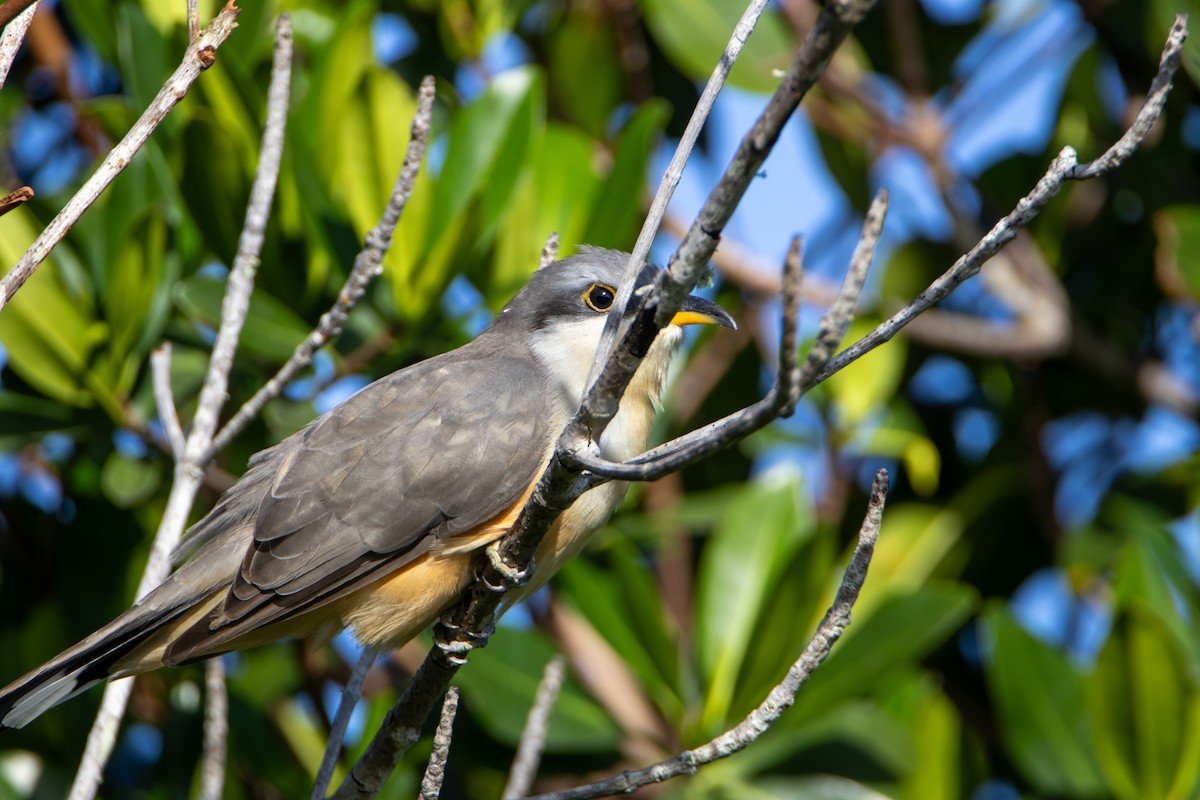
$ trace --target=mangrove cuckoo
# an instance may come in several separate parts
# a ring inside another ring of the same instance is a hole
[[[328,635],[349,626],[362,645],[382,649],[403,643],[432,623],[473,580],[473,555],[508,532],[549,459],[557,437],[581,401],[590,366],[628,258],[623,252],[589,248],[536,272],[487,329],[467,345],[378,379],[289,438],[252,458],[248,471],[189,532],[181,548],[190,554],[173,574],[114,621],[0,692],[0,727],[21,727],[49,708],[106,679],[187,663],[286,637]],[[672,352],[683,337],[679,325],[708,322],[734,328],[732,317],[712,302],[691,296],[649,350],[598,446],[606,459],[622,461],[644,450]],[[602,526],[623,496],[625,485],[611,482],[586,492],[560,517],[535,553],[533,578],[520,592],[527,594],[542,584]],[[656,271],[648,265],[639,273],[638,286],[649,284]]]

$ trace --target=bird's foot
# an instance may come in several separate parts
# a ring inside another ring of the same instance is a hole
[[[490,566],[501,576],[501,580],[498,584],[487,579],[486,572],[479,577],[489,590],[495,592],[503,592],[516,588],[520,588],[526,585],[532,576],[535,566],[533,556],[523,568],[514,568],[505,562],[499,550],[500,541],[497,540],[486,547],[486,553]]]
[[[489,620],[480,631],[466,630],[449,619],[449,614],[439,619],[439,624],[433,628],[433,644],[446,655],[448,661],[455,665],[461,666],[467,662],[467,657],[472,650],[485,647],[490,637],[495,631],[494,620]]]

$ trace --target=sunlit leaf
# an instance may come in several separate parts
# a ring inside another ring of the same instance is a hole
[[[644,0],[640,4],[652,35],[680,69],[695,80],[705,80],[711,74],[730,38],[730,34],[745,8],[745,4],[734,0]],[[772,92],[779,81],[773,71],[787,68],[794,47],[794,43],[780,14],[769,8],[761,17],[752,35],[746,43],[729,78],[730,84],[760,92]]]
[[[1025,778],[1043,793],[1101,797],[1105,787],[1091,742],[1088,719],[1085,712],[1084,675],[1063,654],[1036,639],[1017,624],[1005,608],[997,603],[988,607],[983,618],[990,652],[986,672],[990,692],[1002,723],[1001,729],[1009,752]]]
[[[470,669],[461,671],[456,680],[463,692],[464,700],[490,733],[505,742],[515,745],[519,738],[546,664],[554,653],[546,639],[531,631],[506,629],[490,641],[488,648],[473,655]],[[605,712],[568,680],[552,711],[546,744],[547,752],[601,752],[610,750],[616,743],[618,730]]]
[[[812,534],[812,527],[801,509],[799,486],[793,477],[776,475],[750,485],[725,509],[715,531],[706,542],[698,574],[698,590],[695,623],[699,661],[708,684],[701,726],[705,730],[722,722],[730,706],[740,672],[752,642],[752,633],[774,586],[802,543]]]

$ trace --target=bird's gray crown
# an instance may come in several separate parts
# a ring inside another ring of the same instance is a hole
[[[620,251],[581,245],[579,254],[562,259],[534,273],[527,284],[503,309],[500,316],[525,325],[531,330],[537,330],[558,322],[598,316],[605,313],[589,306],[585,299],[588,289],[597,284],[610,288],[614,294],[618,291],[630,255]],[[640,271],[635,289],[652,282],[658,270],[647,263]]]

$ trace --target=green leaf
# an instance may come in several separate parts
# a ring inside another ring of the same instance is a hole
[[[655,40],[677,67],[691,78],[700,81],[708,79],[717,64],[745,7],[739,0],[642,0],[641,7],[647,24]],[[781,14],[772,7],[764,12],[741,53],[728,79],[729,85],[769,94],[779,83],[774,71],[787,68],[795,45]]]
[[[472,653],[470,669],[461,670],[457,679],[463,698],[488,732],[505,743],[515,745],[519,740],[546,664],[555,653],[546,639],[533,631],[506,628],[490,639],[488,649]],[[568,679],[553,709],[547,734],[546,749],[549,753],[607,752],[615,747],[619,734],[616,726],[604,711]]]
[[[286,304],[257,289],[252,296],[247,315],[239,340],[241,352],[276,362],[284,362],[311,330]],[[214,329],[218,326],[225,289],[225,281],[205,274],[198,274],[177,284],[174,295],[176,303],[187,314],[197,321]]]
[[[1200,760],[1200,738],[1193,732],[1200,709],[1200,697],[1188,677],[1186,665],[1173,634],[1159,617],[1140,607],[1130,607],[1119,616],[1088,683],[1088,705],[1093,719],[1091,728],[1094,746],[1111,794],[1120,798],[1163,797],[1194,797]]]
[[[669,116],[669,108],[664,100],[656,100],[642,104],[625,126],[617,143],[611,171],[602,182],[582,241],[598,246],[618,248],[629,248],[641,220],[641,206],[640,201],[651,156]]]
[[[54,261],[50,260],[43,264],[6,306],[0,317],[0,340],[9,354],[10,366],[30,385],[53,399],[69,405],[87,407],[97,399],[88,383],[88,361],[97,344],[107,335],[104,327],[95,320],[89,297],[71,295],[64,286]],[[19,208],[0,219],[0,261],[14,264],[24,252],[23,245],[34,238],[33,223],[26,209]]]
[[[811,516],[800,511],[800,488],[793,475],[776,472],[748,485],[726,508],[701,557],[697,583],[696,621],[697,649],[702,674],[708,681],[701,726],[702,730],[714,729],[726,719],[748,649],[753,647],[752,634],[775,586],[803,542],[812,535]]]
[[[450,227],[451,223],[484,188],[494,204],[499,204],[499,195],[506,195],[523,160],[531,128],[530,119],[534,110],[542,108],[542,79],[534,68],[521,68],[504,72],[489,84],[483,93],[456,115],[450,125],[445,162],[436,184],[433,207],[429,222],[428,241],[435,244]]]
[[[107,459],[101,472],[101,487],[105,495],[119,508],[130,508],[140,505],[152,497],[161,484],[161,472],[155,464],[145,461],[130,458],[114,452]]]
[[[965,622],[977,603],[977,595],[971,587],[950,583],[929,583],[909,592],[886,593],[878,602],[878,610],[865,620],[851,625],[824,664],[815,673],[801,694],[788,721],[800,723],[826,712],[853,695],[869,691],[886,675],[903,663],[916,662],[942,643]],[[875,592],[869,575],[862,592]]]
[[[566,564],[556,579],[569,599],[631,668],[651,698],[669,719],[677,717],[684,712],[678,689],[674,684],[678,668],[677,637],[669,633],[662,611],[662,599],[656,588],[653,576],[639,560],[637,550],[627,538],[615,536],[605,553],[609,561],[609,569],[600,569],[583,559],[573,559]]]
[[[1200,641],[1196,635],[1194,621],[1200,613],[1200,605],[1196,600],[1196,589],[1181,562],[1176,546],[1161,529],[1134,531],[1118,560],[1114,586],[1118,609],[1139,609],[1157,618],[1171,634],[1184,657],[1192,683],[1200,683]],[[1132,525],[1126,524],[1125,529],[1129,530]],[[1181,607],[1187,611],[1181,615]]]
[[[578,130],[551,122],[546,128],[540,145],[530,153],[529,170],[511,200],[509,208],[497,233],[496,254],[489,294],[505,301],[524,285],[537,266],[540,253],[549,232],[556,231],[559,235],[559,253],[570,254],[581,241],[599,182],[593,170],[593,141]]]
[[[116,23],[116,38],[122,76],[130,79],[125,88],[132,95],[135,105],[141,108],[148,106],[160,89],[174,66],[167,63],[165,43],[159,31],[149,20],[141,7],[133,3],[118,3],[113,10]]]
[[[1102,796],[1106,790],[1091,744],[1088,719],[1085,713],[1085,681],[1081,672],[1064,654],[1042,643],[1020,627],[1001,603],[989,604],[982,620],[990,651],[986,666],[987,682],[1001,723],[1000,729],[1009,753],[1025,778],[1041,792],[1053,795]]]
[[[613,25],[604,17],[580,14],[565,16],[561,25],[554,30],[549,42],[548,71],[551,78],[551,93],[555,101],[592,136],[602,136],[609,117],[622,99],[625,80],[624,71],[618,59],[620,48]],[[582,91],[578,78],[587,75],[586,91]]]
[[[837,425],[842,432],[855,430],[867,416],[893,400],[903,378],[907,352],[904,338],[897,338],[889,342],[887,347],[876,348],[834,375],[824,384],[830,393],[837,415]],[[843,341],[844,346],[864,336],[875,326],[870,320],[857,320],[851,324]]]
[[[1160,279],[1173,294],[1194,299],[1200,297],[1200,205],[1177,205],[1162,209],[1154,215],[1153,221],[1158,243],[1155,253],[1156,264]]]
[[[871,564],[869,582],[871,590],[863,593],[856,605],[854,613],[857,622],[863,621],[883,604],[892,592],[914,590],[926,582],[956,545],[962,540],[964,525],[959,515],[954,511],[917,503],[889,504]]]

